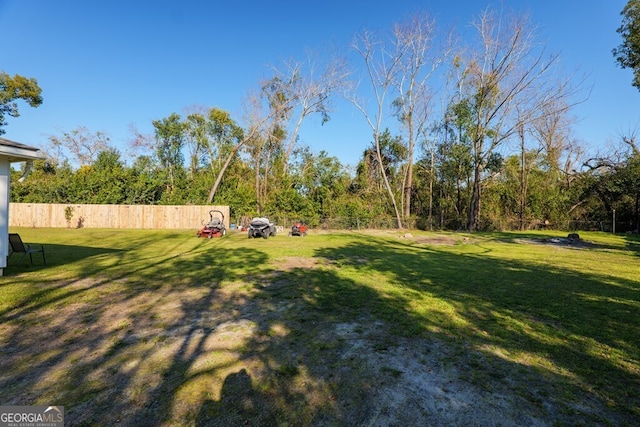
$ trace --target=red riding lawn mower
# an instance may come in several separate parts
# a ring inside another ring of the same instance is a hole
[[[291,231],[289,232],[289,236],[306,236],[307,234],[307,225],[305,224],[301,221],[297,221],[292,227]]]
[[[211,238],[216,237],[221,237],[226,235],[226,229],[224,223],[224,215],[221,211],[217,210],[210,210],[209,213],[210,219],[206,224],[203,219],[203,228],[197,232],[197,237]],[[219,214],[219,217],[214,215],[214,213]]]

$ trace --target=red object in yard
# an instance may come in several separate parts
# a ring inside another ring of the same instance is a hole
[[[212,210],[209,212],[210,220],[205,224],[203,220],[203,228],[198,231],[196,235],[198,237],[210,238],[217,237],[221,237],[226,235],[226,229],[224,223],[224,215],[221,211],[217,210]],[[214,217],[214,213],[218,213],[221,218]]]
[[[307,234],[307,225],[302,222],[303,221],[298,221],[293,225],[291,230],[289,233],[290,236],[306,236]]]

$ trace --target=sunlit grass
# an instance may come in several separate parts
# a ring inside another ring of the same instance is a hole
[[[37,385],[29,381],[10,387],[10,392],[61,398],[70,410],[86,406],[86,396],[122,398],[121,411],[144,414],[159,406],[156,422],[196,418],[200,407],[219,412],[224,379],[246,367],[252,375],[253,387],[265,396],[278,420],[313,419],[317,411],[338,411],[330,397],[347,393],[325,377],[328,367],[351,366],[337,352],[349,344],[330,335],[329,326],[366,317],[388,323],[393,334],[380,336],[375,348],[384,351],[394,345],[396,337],[441,340],[452,346],[451,362],[469,368],[471,382],[483,384],[519,376],[518,393],[532,400],[537,399],[526,387],[539,375],[554,384],[558,394],[578,401],[584,393],[631,418],[640,417],[640,280],[639,275],[640,241],[634,236],[581,232],[585,247],[540,244],[539,240],[564,237],[567,233],[555,232],[458,234],[413,232],[413,239],[400,232],[359,232],[311,233],[303,238],[281,235],[268,239],[250,239],[238,232],[219,239],[197,239],[194,231],[47,229],[17,229],[25,242],[45,244],[48,265],[11,262],[0,282],[0,345],[14,352],[17,347],[28,353],[4,362],[13,379],[27,375],[27,365],[39,369],[43,378]],[[366,377],[345,390],[359,397],[370,386]],[[43,336],[56,342],[41,353],[34,344]],[[18,334],[21,328],[38,328],[45,335]],[[77,384],[69,378],[75,373],[88,379]],[[106,411],[107,403],[95,403],[94,412]],[[385,373],[392,377],[398,373],[389,367]],[[0,392],[0,402],[12,398]],[[81,346],[65,353],[65,346]]]

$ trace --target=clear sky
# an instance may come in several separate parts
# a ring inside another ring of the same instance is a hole
[[[260,80],[269,76],[268,65],[277,65],[287,58],[304,59],[306,49],[319,49],[331,45],[347,50],[355,34],[365,27],[375,29],[385,28],[417,11],[428,11],[444,30],[454,25],[462,32],[469,31],[468,23],[488,6],[500,8],[501,4],[511,9],[529,13],[549,51],[560,53],[563,67],[569,72],[578,69],[580,74],[586,73],[592,89],[589,99],[574,109],[578,120],[573,134],[591,151],[604,150],[631,129],[640,128],[640,92],[631,85],[632,72],[618,68],[610,51],[622,41],[616,31],[621,22],[620,12],[627,0],[422,0],[327,0],[320,2],[280,0],[246,0],[238,2],[215,0],[103,0],[0,0],[0,70],[37,79],[43,91],[44,104],[34,109],[20,102],[20,118],[8,118],[5,137],[14,141],[45,148],[49,137],[83,126],[93,132],[102,131],[109,135],[113,144],[124,154],[131,136],[130,126],[135,125],[143,134],[152,132],[151,121],[166,117],[173,112],[184,114],[186,108],[193,105],[223,108],[241,122],[241,102],[247,92],[257,87]],[[299,139],[317,153],[323,149],[346,164],[355,164],[371,139],[371,133],[360,113],[347,102],[338,102],[329,122],[322,127],[318,118],[310,118]]]

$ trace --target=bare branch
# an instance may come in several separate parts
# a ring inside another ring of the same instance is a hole
[[[297,141],[300,129],[305,118],[316,113],[321,115],[323,124],[329,121],[332,108],[331,101],[332,94],[345,87],[347,78],[349,74],[344,58],[333,55],[320,71],[320,62],[312,52],[308,52],[306,62],[290,61],[285,62],[282,69],[274,68],[274,82],[278,82],[279,88],[287,97],[291,104],[292,112],[290,116],[293,128],[289,135],[289,140],[285,151],[284,170],[286,172],[290,157]]]

